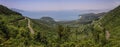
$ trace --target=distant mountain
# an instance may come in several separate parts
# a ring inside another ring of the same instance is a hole
[[[31,11],[27,11],[14,8],[11,8],[11,10],[19,12],[22,14],[24,15],[22,16],[26,16],[34,19],[38,19],[42,17],[51,17],[56,21],[66,21],[79,19],[79,16],[77,15],[82,14],[91,13],[95,13],[106,12],[110,10],[68,10],[54,11],[41,11],[37,12]]]
[[[92,21],[97,20],[106,14],[106,12],[101,12],[103,13],[96,13],[98,14],[92,13],[91,13],[79,15],[80,16],[80,20],[79,18],[78,23],[92,23]]]
[[[21,13],[26,11],[24,11],[19,9],[13,8],[11,8],[11,10]]]
[[[34,21],[44,24],[48,25],[49,26],[54,26],[52,25],[57,24],[55,20],[53,18],[49,17],[43,17],[39,19],[34,19]]]
[[[104,16],[107,12],[104,12],[100,13],[96,13],[98,14],[92,13],[83,14],[79,15],[79,19],[66,21],[58,21],[58,23],[65,24],[89,24],[93,22],[91,21],[97,20]]]
[[[55,22],[53,18],[49,17],[43,17],[39,19],[47,22]]]

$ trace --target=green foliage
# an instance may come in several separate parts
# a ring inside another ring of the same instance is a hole
[[[59,38],[57,38],[61,40],[59,40],[60,42],[61,43],[66,41],[70,41],[68,40],[70,33],[70,28],[68,26],[64,27],[62,25],[58,25],[57,27],[57,31]]]
[[[11,15],[22,15],[20,13],[13,11],[2,5],[0,5],[0,14],[3,14],[8,16]]]
[[[107,13],[104,17],[97,21],[95,21],[91,24],[77,24],[77,27],[76,24],[65,24],[50,26],[47,24],[30,19],[32,28],[34,29],[35,33],[36,34],[31,34],[31,33],[28,27],[28,20],[24,17],[19,14],[15,13],[17,12],[12,11],[7,8],[3,6],[1,7],[0,5],[0,47],[119,47],[120,45],[120,37],[119,39],[120,33],[120,6],[111,11]],[[107,35],[106,31],[110,32],[110,38],[108,39],[106,39],[106,33]]]

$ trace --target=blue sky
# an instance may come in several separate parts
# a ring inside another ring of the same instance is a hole
[[[0,0],[0,4],[6,5],[7,6],[11,8],[15,8],[23,10],[32,11],[52,11],[67,10],[99,10],[108,9],[112,9],[119,5],[120,5],[120,0]]]
[[[105,12],[111,10],[119,5],[120,5],[120,0],[0,0],[0,4],[2,4],[10,8],[14,8],[26,11],[28,12],[25,12],[21,13],[25,16],[32,18],[36,18],[38,19],[44,16],[48,16],[54,18],[54,19],[59,21],[60,20],[72,20],[80,18],[77,16],[84,13],[90,13],[92,12],[88,10],[100,10],[99,11],[94,11],[97,12],[101,11],[99,12]]]

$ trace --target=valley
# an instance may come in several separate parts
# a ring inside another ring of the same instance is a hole
[[[55,21],[53,18],[49,17],[43,17],[39,19],[34,19],[24,16],[20,13],[12,10],[6,7],[7,6],[0,5],[0,47],[119,47],[120,45],[120,37],[119,39],[120,33],[120,6],[119,6],[112,10],[108,12],[104,12],[95,14],[93,13],[89,13],[80,15],[78,15],[82,17],[80,18],[75,20],[67,21]]]

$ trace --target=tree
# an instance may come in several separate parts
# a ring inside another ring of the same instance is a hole
[[[57,27],[58,39],[60,42],[58,43],[62,43],[68,41],[70,33],[70,28],[67,26],[58,25]]]

